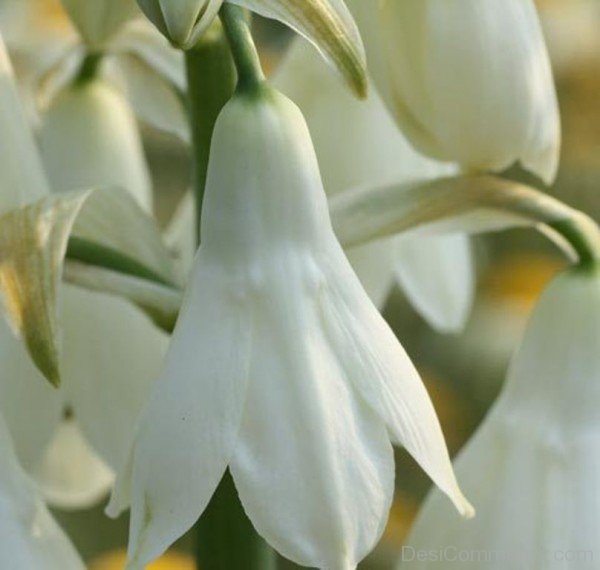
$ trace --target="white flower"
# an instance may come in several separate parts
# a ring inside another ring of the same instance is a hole
[[[138,12],[135,0],[61,0],[62,4],[88,46],[98,49],[104,48],[106,44],[127,22],[135,17]]]
[[[70,497],[68,481],[63,481],[60,492],[52,492],[48,497],[59,502],[61,507],[85,506],[107,492],[109,483],[104,467],[99,466],[99,458],[82,455],[81,448],[65,447],[64,431],[61,426],[67,412],[73,415],[86,440],[113,471],[124,461],[135,420],[147,396],[154,372],[160,363],[168,340],[138,309],[117,298],[64,285],[62,294],[63,354],[63,384],[59,390],[52,389],[34,366],[21,341],[14,337],[3,315],[0,315],[0,360],[2,361],[2,375],[0,376],[0,408],[6,420],[22,465],[31,473],[41,477],[52,475],[52,480],[41,480],[41,487],[57,491],[61,484],[48,466],[67,459],[88,465],[90,461],[97,466],[96,476],[90,477],[86,470],[79,473],[81,479],[72,482]],[[5,136],[0,137],[0,214],[39,199],[50,191],[32,135],[17,96],[11,66],[0,39],[0,125]],[[79,158],[67,166],[75,171],[91,164]],[[108,163],[106,176],[113,175]],[[77,140],[71,141],[76,150]]]
[[[376,93],[372,91],[367,101],[359,102],[349,94],[304,42],[297,39],[279,68],[274,81],[301,109],[308,123],[319,159],[326,191],[331,195],[347,190],[384,186],[451,175],[457,171],[455,167],[425,158],[410,147]],[[459,234],[443,237],[396,238],[349,250],[348,255],[364,286],[377,306],[383,305],[396,278],[416,307],[433,326],[445,332],[460,330],[469,316],[474,292],[474,273],[469,238]]]
[[[137,123],[131,109],[121,93],[100,78],[68,87],[56,97],[43,117],[39,140],[43,161],[53,191],[68,191],[102,187],[120,187],[128,191],[146,211],[152,212],[152,184]]]
[[[139,426],[132,454],[130,556],[131,568],[142,568],[185,532],[202,513],[228,465],[247,513],[260,534],[287,558],[310,567],[351,569],[374,547],[385,525],[395,485],[391,440],[403,444],[464,515],[472,512],[456,483],[435,411],[412,363],[360,285],[334,235],[310,135],[298,108],[276,91],[266,88],[262,92],[236,96],[221,113],[214,131],[203,216],[201,243],[181,314],[164,367]],[[112,514],[125,506],[128,480],[113,497]]]
[[[67,537],[50,514],[34,484],[20,466],[14,451],[9,433],[2,417],[0,415],[0,567],[12,570],[83,570],[85,566]],[[32,416],[29,421],[35,421]]]
[[[449,547],[455,552],[497,553],[496,558],[486,559],[485,564],[468,566],[463,562],[448,560],[443,563],[444,570],[462,569],[467,567],[503,570],[508,567],[547,570],[557,553],[587,553],[588,558],[579,558],[567,567],[583,570],[597,568],[600,520],[600,420],[597,415],[600,402],[600,272],[597,268],[570,270],[557,278],[543,294],[530,322],[524,340],[511,365],[505,388],[490,414],[456,462],[456,470],[478,509],[478,519],[472,523],[454,520],[438,494],[434,491],[425,504],[405,548],[403,569],[432,570],[441,566],[433,561],[409,561],[417,551],[440,552]],[[509,565],[506,556],[513,556]]]
[[[560,141],[560,123],[555,90],[547,51],[533,0],[454,0],[383,0],[376,4],[359,0],[349,0],[363,34],[371,71],[382,96],[411,141],[421,152],[441,160],[454,161],[471,170],[498,171],[506,168],[518,161],[549,184],[554,179],[558,164]]]
[[[216,17],[224,0],[138,0],[139,6],[149,19],[173,44],[184,49],[188,49],[194,46]]]

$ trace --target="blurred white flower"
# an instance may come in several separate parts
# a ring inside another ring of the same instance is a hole
[[[523,343],[514,357],[503,393],[479,430],[456,461],[456,470],[478,509],[478,519],[472,523],[454,520],[438,493],[433,491],[423,507],[403,553],[402,569],[433,569],[441,565],[427,556],[419,562],[413,555],[418,552],[455,552],[480,553],[488,558],[469,564],[450,559],[443,562],[443,569],[484,568],[488,570],[502,570],[506,568],[543,569],[563,567],[597,570],[600,520],[600,421],[597,414],[600,401],[600,269],[572,269],[556,278],[542,295],[528,327]],[[567,565],[553,556],[569,552],[578,558]]]
[[[20,465],[14,451],[10,436],[2,417],[0,415],[0,567],[12,570],[84,570],[85,566],[67,537],[48,511],[35,485],[29,478]],[[35,421],[34,417],[30,415],[30,421]]]
[[[560,119],[549,59],[533,0],[455,0],[381,0],[375,10],[373,3],[362,0],[349,0],[349,4],[359,24],[367,50],[370,71],[384,100],[415,147],[425,154],[440,160],[458,162],[465,170],[500,171],[518,161],[549,184],[554,180],[558,166],[560,143]]]
[[[61,427],[66,413],[73,414],[86,439],[106,464],[115,469],[123,462],[136,417],[144,403],[151,381],[166,349],[167,339],[139,310],[122,300],[64,285],[62,297],[62,320],[64,336],[63,386],[58,390],[53,390],[32,363],[21,341],[14,337],[5,318],[0,318],[0,358],[4,364],[0,383],[0,407],[11,432],[19,458],[29,472],[42,476],[50,472],[43,465],[58,461],[47,455],[53,452],[62,460],[67,461]],[[0,138],[0,214],[43,197],[50,191],[41,162],[17,95],[11,67],[4,47],[0,42],[0,124],[5,135]],[[89,472],[81,471],[81,478],[73,488],[74,496],[68,499],[66,487],[61,493],[61,506],[73,507],[75,502],[85,505],[108,490],[106,476],[89,477]],[[72,169],[85,168],[88,163],[73,161],[68,166]],[[45,488],[58,486],[55,479],[40,484]],[[88,456],[85,461],[95,463],[100,470],[98,459]],[[83,456],[79,453],[69,460],[81,462]]]
[[[88,46],[101,50],[121,28],[138,13],[135,0],[61,0],[62,4]]]
[[[353,568],[373,548],[383,532],[395,486],[391,439],[405,447],[465,516],[473,511],[456,484],[437,417],[426,391],[412,363],[361,286],[333,233],[316,158],[304,119],[295,105],[276,91],[266,87],[260,94],[238,95],[226,106],[215,126],[203,213],[201,245],[166,363],[141,420],[133,448],[130,474],[124,473],[109,510],[114,515],[131,501],[130,568],[141,568],[155,558],[190,527],[204,510],[228,466],[246,511],[259,533],[288,559],[313,568]]]
[[[367,101],[360,102],[354,99],[328,71],[303,41],[297,40],[280,66],[274,80],[275,84],[299,105],[308,123],[319,161],[326,191],[331,195],[347,190],[430,179],[456,174],[456,167],[427,159],[413,150],[406,141],[376,93],[372,92]],[[443,237],[396,238],[350,250],[348,255],[363,284],[377,306],[383,305],[396,277],[415,306],[434,327],[444,332],[460,330],[470,313],[474,292],[474,271],[469,239],[459,234]]]
[[[54,100],[43,116],[39,139],[43,162],[53,191],[68,191],[102,187],[121,187],[129,192],[147,212],[152,212],[152,182],[146,161],[137,123],[126,100],[115,88],[100,79],[93,79],[82,84],[76,84],[65,89]]]
[[[216,17],[224,0],[138,0],[139,6],[149,19],[172,43],[181,48],[188,49],[194,46]]]

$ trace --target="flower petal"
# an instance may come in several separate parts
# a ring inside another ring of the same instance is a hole
[[[35,471],[34,476],[46,500],[50,505],[64,510],[85,509],[95,506],[98,502],[108,495],[114,479],[114,474],[95,453],[83,437],[80,430],[75,421],[71,419],[63,422],[59,427],[41,463]]]
[[[460,234],[454,234],[446,236],[425,236],[401,238],[396,240],[397,256],[395,266],[396,276],[416,308],[433,327],[442,333],[457,332],[462,330],[470,314],[475,292],[475,279],[471,243],[467,236]]]
[[[332,274],[328,276],[328,283],[339,284],[322,303],[323,321],[330,342],[337,353],[344,356],[350,381],[361,396],[384,419],[394,441],[404,446],[438,486],[449,496],[461,514],[469,517],[474,511],[461,493],[455,478],[439,422],[430,399],[417,371],[390,328],[368,298],[353,274],[349,265],[329,264]]]
[[[0,379],[0,408],[11,433],[19,460],[28,471],[33,470],[41,460],[46,447],[50,442],[63,416],[64,402],[61,394],[46,382],[29,357],[22,342],[14,336],[4,318],[0,318],[0,360],[2,364],[2,373]]]
[[[147,399],[167,348],[168,337],[157,329],[137,308],[118,298],[86,291],[73,286],[63,284],[63,325],[64,329],[63,384],[64,393],[85,436],[106,463],[114,469],[119,469],[126,459],[127,447],[132,439],[136,420]]]
[[[278,297],[276,293],[257,309],[261,316],[255,318],[249,389],[239,441],[230,468],[246,512],[261,535],[282,554],[296,563],[310,567],[352,569],[375,545],[383,531],[392,499],[394,471],[392,450],[384,424],[353,390],[339,359],[347,356],[338,354],[335,347],[329,347],[322,333],[317,303],[298,301],[298,284],[289,283],[297,289]]]
[[[142,417],[135,441],[133,465],[129,554],[132,568],[141,568],[159,555],[175,540],[191,527],[206,507],[224,472],[234,448],[245,398],[250,340],[250,316],[240,308],[234,294],[229,295],[222,284],[228,282],[211,261],[199,258],[198,267],[192,279],[162,372]]]
[[[158,74],[142,59],[133,55],[120,55],[115,71],[119,74],[120,82],[131,106],[139,119],[158,129],[176,136],[184,143],[190,143],[190,132],[186,110],[180,95],[171,84]]]
[[[35,486],[18,463],[6,425],[0,416],[0,567],[13,570],[84,570],[84,565],[69,540],[51,516],[43,502]]]
[[[40,199],[49,192],[42,165],[38,157],[34,139],[23,110],[15,83],[13,70],[4,44],[0,35],[0,117],[3,135],[0,139],[0,180],[2,188],[0,195],[0,215],[12,209]]]

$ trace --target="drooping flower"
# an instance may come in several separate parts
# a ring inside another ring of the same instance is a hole
[[[0,567],[13,570],[83,570],[85,566],[67,537],[48,511],[35,485],[21,467],[13,448],[9,432],[0,414]]]
[[[34,366],[21,341],[14,336],[4,316],[0,317],[0,359],[3,365],[0,380],[0,408],[7,422],[20,461],[28,472],[39,477],[52,476],[41,481],[42,488],[51,490],[49,499],[69,508],[87,506],[106,493],[112,478],[106,476],[106,465],[116,470],[124,460],[136,417],[144,402],[156,367],[160,364],[168,340],[138,309],[119,299],[65,285],[62,296],[62,322],[64,329],[63,386],[58,390],[52,389]],[[0,123],[5,134],[0,141],[0,214],[33,202],[50,193],[42,164],[17,94],[12,71],[4,46],[0,42]],[[68,480],[72,472],[49,470],[50,465],[73,460],[84,466],[77,481]],[[89,446],[73,447],[71,438],[64,438],[64,421],[72,428],[79,426]],[[88,162],[74,161],[67,166],[74,170],[87,167]],[[95,468],[96,476],[90,478],[88,468]]]
[[[361,0],[350,0],[349,4],[359,24],[366,46],[370,70],[382,97],[415,147],[425,154],[440,160],[459,162],[465,169],[483,171],[500,171],[518,162],[550,184],[556,175],[560,145],[560,121],[550,62],[533,0],[462,0],[451,2],[444,0],[383,0],[375,4]]]
[[[142,568],[182,535],[202,513],[228,466],[246,512],[261,535],[287,558],[309,567],[352,568],[374,547],[384,528],[393,494],[394,473],[391,440],[404,446],[466,516],[473,512],[457,486],[435,411],[414,366],[360,284],[333,233],[316,158],[305,121],[294,103],[266,86],[259,93],[239,94],[222,111],[214,132],[203,213],[201,243],[182,310],[163,369],[138,426],[128,473],[112,499],[111,515],[131,501],[130,568]]]
[[[344,191],[420,181],[451,175],[457,171],[454,166],[427,159],[413,150],[401,133],[376,92],[372,90],[367,101],[359,102],[346,93],[341,83],[332,76],[304,42],[297,40],[280,66],[274,79],[276,85],[300,107],[308,123],[319,160],[326,192],[331,196]],[[363,284],[376,304],[381,306],[386,299],[396,278],[418,310],[436,329],[446,332],[460,330],[469,316],[474,294],[474,271],[469,239],[462,234],[441,237],[395,238],[349,250],[348,255]]]
[[[600,397],[600,269],[571,269],[554,280],[543,294],[532,317],[523,341],[511,364],[505,388],[491,412],[455,463],[461,481],[477,504],[478,518],[473,524],[454,521],[438,493],[433,491],[422,510],[401,556],[399,567],[405,569],[433,570],[441,565],[426,553],[450,553],[443,562],[444,569],[483,568],[487,570],[503,570],[508,567],[544,570],[561,566],[581,570],[597,568],[600,520],[600,465],[598,458],[600,439],[600,421],[597,414]],[[465,564],[465,557],[470,557],[471,565]]]

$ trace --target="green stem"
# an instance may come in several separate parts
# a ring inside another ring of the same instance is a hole
[[[91,52],[86,54],[75,78],[75,85],[82,85],[90,81],[96,77],[100,69],[101,63],[102,65],[104,54],[101,52]]]
[[[574,212],[573,216],[568,219],[548,224],[548,226],[562,236],[571,246],[578,255],[578,266],[584,269],[597,267],[600,263],[600,229],[596,223],[588,216],[581,212]]]
[[[237,89],[241,91],[252,91],[258,89],[264,84],[265,78],[258,53],[251,34],[249,21],[245,11],[237,5],[225,3],[221,9],[220,16],[236,67],[238,78]]]
[[[211,139],[218,115],[235,90],[236,73],[228,42],[239,32],[244,34],[244,27],[236,20],[226,39],[221,26],[217,23],[197,47],[186,53],[186,62],[193,141],[193,155],[195,167],[195,198],[198,215],[198,236],[200,236],[201,214],[208,168]],[[256,570],[269,570],[275,567],[275,554],[259,536],[246,516],[231,477],[227,471],[209,505],[195,526],[197,540],[196,558],[198,568],[205,570],[229,570],[233,569]],[[243,70],[242,75],[249,80]],[[247,43],[246,39],[238,44]]]
[[[217,118],[224,105],[231,97],[235,88],[236,75],[227,41],[220,25],[217,21],[200,43],[193,49],[185,53],[191,127],[192,132],[195,200],[197,212],[197,237],[199,242],[201,227],[201,213],[208,168],[209,157],[212,135]]]

